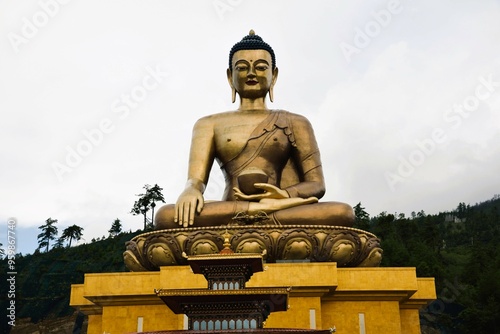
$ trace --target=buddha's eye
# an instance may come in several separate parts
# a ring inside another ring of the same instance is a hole
[[[238,71],[246,71],[248,70],[248,66],[244,65],[238,65],[234,68]]]
[[[264,71],[268,69],[268,66],[264,65],[258,65],[254,68],[259,71]]]

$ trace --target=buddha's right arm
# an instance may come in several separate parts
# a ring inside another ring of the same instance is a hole
[[[185,188],[179,197],[175,206],[175,212],[174,221],[183,226],[193,225],[196,214],[201,212],[204,205],[203,194],[214,158],[213,131],[213,126],[211,121],[206,118],[202,118],[194,126],[192,137],[188,173],[188,180]]]
[[[206,187],[205,183],[201,180],[200,179],[192,178],[193,179],[189,179],[186,183],[186,185],[185,189],[194,189],[202,193],[204,193]]]
[[[193,128],[188,169],[188,185],[196,187],[202,192],[205,190],[205,185],[207,184],[211,168],[213,164],[215,155],[214,134],[213,122],[211,118],[206,117],[197,121]]]

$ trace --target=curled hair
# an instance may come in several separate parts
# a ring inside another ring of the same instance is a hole
[[[272,60],[272,67],[273,71],[276,66],[275,54],[271,46],[265,42],[263,40],[260,36],[256,35],[254,31],[250,30],[249,34],[243,38],[240,42],[234,44],[230,51],[229,56],[229,68],[232,69],[232,59],[235,52],[242,50],[256,50],[260,49],[268,51],[270,53]]]

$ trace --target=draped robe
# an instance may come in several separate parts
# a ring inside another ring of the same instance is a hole
[[[275,185],[288,191],[291,197],[307,197],[314,196],[321,197],[309,183],[300,184],[306,173],[321,166],[319,151],[312,128],[307,120],[302,116],[279,110],[272,112],[254,128],[245,145],[237,155],[227,161],[218,160],[226,181],[226,185],[223,200],[228,201],[235,200],[232,188],[238,186],[237,178],[245,169],[256,167],[264,171],[269,177],[268,183]],[[301,131],[296,135],[294,128],[297,124]]]

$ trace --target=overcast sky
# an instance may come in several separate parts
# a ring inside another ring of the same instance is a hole
[[[489,199],[500,192],[500,1],[487,0],[475,1],[291,1],[205,0],[201,1],[5,0],[0,3],[0,160],[0,241],[5,247],[8,218],[16,217],[18,229],[18,250],[26,254],[35,250],[37,229],[48,217],[59,220],[59,231],[75,223],[84,228],[84,240],[105,236],[115,218],[121,219],[125,230],[142,228],[142,218],[128,213],[145,184],[160,184],[167,202],[173,203],[184,187],[192,125],[203,115],[234,109],[226,76],[229,49],[252,29],[274,48],[280,73],[271,107],[303,114],[312,122],[321,150],[328,191],[323,200],[344,201],[354,206],[360,201],[372,217],[383,211],[409,213],[422,210],[431,214],[454,209],[460,201],[472,204]],[[223,186],[219,169],[214,167],[206,198],[219,200]]]

